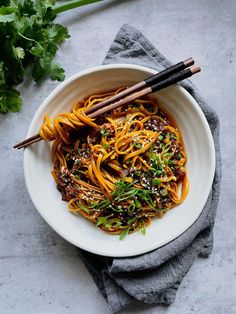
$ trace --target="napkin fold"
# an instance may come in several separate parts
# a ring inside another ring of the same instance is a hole
[[[81,250],[80,255],[100,291],[106,300],[113,313],[117,312],[123,309],[132,302],[139,301],[149,304],[170,304],[174,302],[177,290],[184,277],[198,256],[204,257],[208,257],[212,250],[213,244],[213,232],[214,221],[220,193],[221,167],[220,145],[219,138],[219,121],[217,116],[213,109],[203,100],[196,88],[188,79],[181,83],[181,84],[195,99],[203,111],[208,122],[213,136],[216,153],[216,168],[214,180],[210,194],[203,210],[200,216],[190,228],[177,238],[171,242],[153,251],[138,256],[123,258],[111,258],[100,256]],[[171,62],[162,55],[138,30],[127,24],[121,27],[104,60],[104,64],[117,63],[129,63],[141,65],[160,71],[171,65]]]

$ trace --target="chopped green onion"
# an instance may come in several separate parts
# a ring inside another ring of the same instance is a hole
[[[100,202],[101,203],[96,202],[96,205],[93,205],[95,210],[99,210],[107,207],[110,205],[110,201],[107,199],[104,200]]]
[[[139,149],[143,148],[142,147],[142,144],[140,143],[133,142],[133,146]]]
[[[136,207],[137,208],[141,208],[142,206],[141,202],[137,199],[136,198],[134,202]]]
[[[153,179],[152,181],[152,185],[159,185],[161,182],[161,180],[159,179]]]
[[[124,229],[121,233],[119,239],[122,240],[128,235],[130,228],[129,226],[128,228]]]
[[[138,108],[139,106],[139,104],[135,103],[133,103],[129,105],[129,107],[134,108]]]
[[[145,235],[146,235],[146,226],[143,220],[142,220],[141,224],[141,228],[140,229],[142,234]]]
[[[103,148],[106,149],[110,146],[109,145],[105,143],[102,143]]]
[[[171,143],[169,142],[165,144],[163,148],[163,152],[164,154],[168,152],[170,148]]]
[[[169,164],[169,159],[165,159],[164,157],[163,161],[164,159],[164,164],[167,165]]]
[[[108,217],[99,217],[97,222],[96,226],[102,225],[106,223]]]
[[[162,196],[166,196],[168,193],[167,189],[163,188],[165,189],[161,189],[160,192]]]
[[[77,202],[77,205],[84,211],[88,214],[90,214],[90,213],[89,209],[84,206],[79,202]]]
[[[182,156],[181,157],[181,153],[178,153],[176,157],[177,160],[181,160]]]
[[[121,206],[113,207],[112,205],[112,210],[113,210],[120,213],[124,211],[123,210]]]
[[[132,218],[130,218],[127,222],[128,225],[131,225],[136,219],[136,217]]]
[[[128,208],[128,212],[133,212],[135,209],[135,203],[134,205],[133,203],[129,205]]]
[[[100,133],[102,136],[103,137],[107,136],[109,134],[109,130],[105,129],[101,129],[100,132]]]
[[[120,219],[118,218],[112,218],[114,219],[110,219],[105,222],[105,227],[109,228],[112,227],[118,227],[122,225],[122,223]]]

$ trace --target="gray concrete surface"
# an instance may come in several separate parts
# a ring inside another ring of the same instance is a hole
[[[203,68],[202,74],[194,78],[194,82],[207,100],[216,109],[221,121],[221,135],[223,170],[222,192],[214,232],[215,241],[213,253],[208,259],[198,259],[183,281],[174,304],[168,307],[157,306],[147,307],[139,305],[131,307],[122,314],[135,313],[186,314],[190,313],[213,314],[227,314],[236,313],[236,218],[235,175],[236,165],[235,161],[236,147],[235,137],[236,127],[236,106],[235,102],[236,60],[236,1],[174,0],[157,0],[115,1],[105,0],[104,3],[96,4],[67,13],[58,18],[58,22],[64,23],[70,28],[71,38],[61,48],[58,58],[65,68],[67,77],[81,70],[100,64],[115,35],[123,23],[130,23],[141,31],[170,59],[175,62],[192,55]],[[22,152],[13,151],[12,145],[24,136],[34,114],[41,102],[59,83],[45,80],[38,87],[28,77],[20,88],[24,102],[24,108],[19,114],[0,115],[0,174],[0,207],[0,313],[48,313],[52,314],[77,313],[91,314],[110,313],[106,303],[98,291],[91,278],[77,254],[76,248],[59,237],[41,218],[31,202],[24,183],[22,161]]]

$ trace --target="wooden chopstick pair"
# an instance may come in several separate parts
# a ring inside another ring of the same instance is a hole
[[[129,87],[117,94],[105,100],[100,103],[89,108],[85,111],[86,115],[91,118],[95,118],[105,113],[135,100],[136,99],[148,94],[153,93],[174,84],[187,78],[201,71],[200,67],[198,66],[189,67],[194,64],[194,60],[190,58],[186,60],[178,63],[164,70],[149,77],[144,80]],[[37,134],[15,145],[14,148],[20,149],[30,145],[39,141],[42,139],[39,134]]]

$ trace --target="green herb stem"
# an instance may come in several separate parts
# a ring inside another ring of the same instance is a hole
[[[52,9],[52,10],[54,14],[58,14],[62,12],[76,8],[82,6],[93,3],[98,2],[103,0],[73,0],[71,1],[60,4],[55,5]]]

